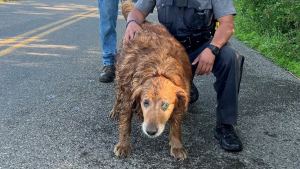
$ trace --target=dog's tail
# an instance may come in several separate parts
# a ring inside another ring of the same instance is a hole
[[[130,0],[127,0],[123,2],[122,5],[122,13],[126,21],[127,21],[128,13],[129,15],[130,11],[134,8],[135,3]]]

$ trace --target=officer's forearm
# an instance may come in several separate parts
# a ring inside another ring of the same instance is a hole
[[[230,20],[221,20],[220,24],[220,25],[217,29],[215,33],[214,37],[211,43],[212,44],[220,48],[225,44],[226,44],[232,35],[233,35],[234,31],[234,25],[233,16],[232,16],[228,19]]]
[[[143,23],[145,20],[145,19],[148,15],[148,14],[143,12],[136,8],[133,8],[131,12],[129,14],[127,19],[128,21],[132,19],[135,19],[138,23],[139,24]]]

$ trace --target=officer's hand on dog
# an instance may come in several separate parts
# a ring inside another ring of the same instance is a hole
[[[207,48],[203,50],[194,61],[192,64],[192,65],[196,65],[198,62],[197,70],[196,68],[195,74],[196,76],[201,75],[205,75],[203,74],[209,75],[211,72],[213,68],[213,65],[215,60],[215,56],[210,49]]]
[[[123,39],[123,45],[124,45],[130,41],[132,39],[133,39],[136,32],[137,31],[142,28],[135,22],[130,22],[127,26]]]

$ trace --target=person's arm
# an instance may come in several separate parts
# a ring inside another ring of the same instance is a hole
[[[145,19],[148,15],[148,13],[143,12],[136,8],[133,8],[131,12],[130,12],[128,16],[127,21],[132,21],[130,22],[129,22],[126,28],[126,30],[123,39],[123,44],[125,44],[129,42],[134,36],[136,31],[140,29],[139,23],[140,24],[142,24],[145,20]],[[134,21],[131,20],[136,20],[137,22],[137,23]]]
[[[148,13],[146,13],[140,10],[135,7],[134,7],[130,13],[129,14],[127,20],[135,19],[140,24],[144,22],[146,17],[148,16]]]
[[[220,48],[225,44],[226,44],[232,35],[233,35],[235,27],[234,26],[234,16],[232,15],[228,15],[218,19],[218,21],[220,24],[220,25],[216,31],[214,35],[214,37],[211,43],[213,45],[218,46],[216,47]]]
[[[234,32],[234,16],[232,15],[227,15],[218,19],[220,25],[217,29],[211,42],[211,44],[216,46],[220,49],[225,44],[226,44]],[[216,56],[212,53],[211,49],[207,48],[205,48],[194,61],[191,65],[196,65],[199,61],[199,63],[195,72],[195,75],[205,75],[203,74],[209,75],[213,68],[214,61]]]

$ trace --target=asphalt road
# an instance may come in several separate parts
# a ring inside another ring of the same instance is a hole
[[[118,137],[117,124],[107,116],[114,103],[115,87],[113,83],[109,84],[99,84],[98,79],[102,67],[99,31],[99,19],[96,0],[21,0],[0,4],[0,168],[150,168],[224,168],[228,169],[237,168],[283,168],[294,169],[300,166],[300,81],[285,70],[280,68],[260,54],[233,38],[230,40],[232,47],[246,57],[240,94],[239,115],[237,130],[245,149],[239,153],[228,153],[221,149],[218,143],[213,137],[211,132],[215,124],[215,117],[216,95],[212,86],[215,80],[213,75],[197,77],[195,83],[200,92],[200,98],[197,102],[190,106],[188,114],[184,117],[182,127],[182,142],[188,152],[188,159],[182,162],[178,162],[171,156],[168,144],[169,138],[168,127],[159,138],[153,139],[148,138],[142,133],[140,124],[133,123],[132,128],[131,141],[132,149],[131,156],[126,159],[117,159],[112,152]],[[119,43],[124,31],[125,22],[120,12],[117,31]],[[148,20],[156,21],[156,13],[149,16]]]

